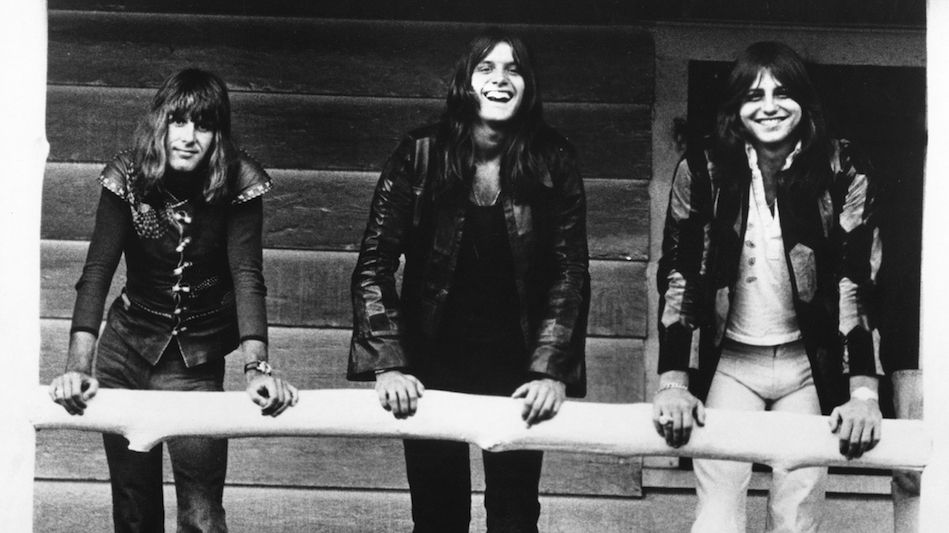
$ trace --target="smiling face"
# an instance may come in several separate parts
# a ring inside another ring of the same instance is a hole
[[[749,89],[739,110],[740,119],[750,136],[753,144],[777,147],[797,142],[794,133],[801,121],[803,113],[801,105],[791,97],[789,91],[767,69],[762,69]]]
[[[196,124],[189,118],[174,117],[169,119],[166,137],[167,166],[176,171],[183,172],[190,172],[199,167],[209,154],[214,138],[214,131],[200,124]]]
[[[471,86],[476,96],[479,105],[478,114],[482,122],[488,125],[507,122],[515,117],[523,99],[525,83],[513,54],[512,46],[505,42],[500,42],[476,65],[471,75]]]

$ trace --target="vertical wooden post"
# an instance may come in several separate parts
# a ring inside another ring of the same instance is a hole
[[[923,474],[921,500],[920,531],[944,531],[949,519],[949,508],[946,504],[946,496],[949,491],[949,389],[946,385],[949,378],[949,329],[947,325],[949,293],[949,212],[946,208],[946,200],[949,196],[949,161],[945,149],[949,144],[949,105],[944,98],[949,92],[949,69],[945,66],[949,56],[949,38],[945,35],[949,24],[949,3],[938,0],[931,0],[928,5],[927,60],[929,142],[924,183],[921,317],[921,362],[923,369],[924,393],[924,419],[933,437],[933,456]]]
[[[32,532],[35,433],[27,417],[29,404],[35,394],[40,346],[39,321],[39,228],[42,184],[45,162],[49,149],[45,134],[47,15],[45,0],[26,2],[4,2],[0,8],[0,96],[0,161],[4,162],[3,184],[0,193],[0,247],[3,259],[0,263],[0,337],[3,349],[0,359],[3,368],[0,401],[0,509],[4,531]]]

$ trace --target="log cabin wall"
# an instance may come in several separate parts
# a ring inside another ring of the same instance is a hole
[[[501,24],[522,34],[536,51],[547,120],[576,145],[587,190],[593,296],[588,339],[589,402],[647,402],[655,386],[655,295],[653,276],[672,165],[679,159],[667,125],[685,113],[688,60],[726,60],[752,40],[755,31],[723,27],[716,19],[733,18],[731,10],[701,10],[696,2],[663,3],[598,1],[579,7],[567,1],[488,2],[475,8],[437,0],[345,3],[246,0],[241,2],[49,0],[48,134],[51,150],[43,192],[41,323],[43,341],[39,382],[46,383],[63,367],[72,304],[100,189],[96,179],[104,163],[130,142],[132,132],[161,79],[182,67],[195,66],[217,72],[231,89],[234,130],[240,145],[268,169],[276,186],[265,198],[265,259],[272,360],[279,372],[301,388],[358,387],[344,379],[351,320],[349,282],[378,170],[404,133],[439,117],[452,64],[468,39],[490,24]],[[409,529],[410,517],[400,442],[383,440],[282,438],[232,440],[225,502],[232,528],[278,531],[400,531]],[[542,481],[543,531],[628,531],[631,523],[648,531],[681,530],[691,511],[675,522],[660,521],[665,504],[691,507],[688,472],[679,471],[672,460],[631,458],[549,453]],[[37,435],[36,531],[109,531],[108,475],[98,435],[53,430]],[[882,476],[838,476],[832,489],[884,498],[889,485]],[[816,21],[812,12],[783,15],[797,26],[778,30],[804,43],[817,30],[797,29],[800,24],[840,24],[841,16],[825,9]],[[892,53],[894,64],[920,65],[913,53],[919,30],[897,30],[909,43]],[[746,20],[770,20],[776,1],[745,11]],[[857,32],[848,46],[887,44],[872,32]],[[229,361],[227,389],[241,388],[239,361]],[[921,25],[918,8],[900,12],[899,24]],[[474,488],[483,489],[479,454],[473,454]],[[877,17],[885,21],[891,2],[877,2]],[[484,526],[478,495],[473,506],[475,523]],[[115,295],[124,280],[121,265],[112,289]],[[167,487],[168,515],[173,516],[173,491]]]

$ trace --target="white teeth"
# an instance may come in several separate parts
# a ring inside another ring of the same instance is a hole
[[[484,93],[486,98],[492,101],[501,102],[507,102],[512,99],[512,95],[509,93],[501,91],[488,91]]]

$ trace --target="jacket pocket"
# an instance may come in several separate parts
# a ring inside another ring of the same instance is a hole
[[[813,299],[817,288],[816,258],[813,250],[805,245],[799,243],[792,248],[789,253],[790,265],[797,289],[798,296],[801,301],[810,303]]]

